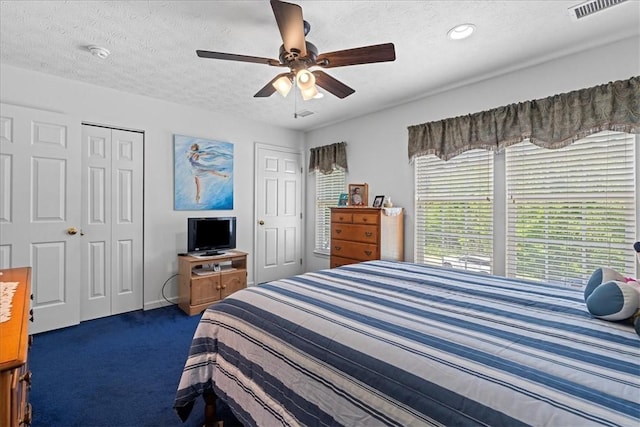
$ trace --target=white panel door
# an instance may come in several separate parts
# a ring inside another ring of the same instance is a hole
[[[143,296],[143,182],[143,133],[119,130],[85,124],[82,129],[83,189],[82,230],[83,234],[81,304],[81,320],[87,320],[142,308]]]
[[[80,235],[76,231],[80,226],[80,124],[68,116],[44,111],[4,104],[0,104],[0,223],[0,268],[31,266],[34,320],[29,327],[29,333],[36,333],[77,324],[79,320],[79,273]]]
[[[255,283],[261,283],[302,273],[302,175],[301,156],[299,152],[280,147],[256,144],[256,214],[257,222],[255,230],[256,241],[255,256]]]

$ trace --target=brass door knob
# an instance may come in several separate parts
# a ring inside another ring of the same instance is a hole
[[[78,229],[75,227],[70,227],[66,230],[68,235],[74,235],[78,233]]]

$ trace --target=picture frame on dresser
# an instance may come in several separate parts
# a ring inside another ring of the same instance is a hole
[[[383,195],[379,195],[375,196],[372,206],[372,207],[377,208],[378,208],[382,207],[384,200],[385,196]]]
[[[348,205],[357,207],[358,206],[364,207],[368,206],[368,184],[365,183],[361,184],[349,184],[348,187],[349,201]]]

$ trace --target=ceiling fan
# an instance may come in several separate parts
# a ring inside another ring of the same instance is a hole
[[[310,71],[311,67],[331,68],[354,65],[391,61],[395,61],[395,51],[393,43],[373,45],[319,54],[316,46],[304,39],[310,30],[310,24],[303,19],[302,8],[298,5],[277,0],[270,1],[283,42],[280,48],[279,59],[274,59],[243,55],[197,50],[197,55],[202,58],[219,59],[264,64],[277,67],[288,67],[289,71],[276,76],[253,96],[256,97],[270,97],[276,90],[285,97],[289,93],[294,83],[298,86],[305,100],[311,99],[318,94],[316,85],[341,99],[353,94],[355,90],[321,70]]]

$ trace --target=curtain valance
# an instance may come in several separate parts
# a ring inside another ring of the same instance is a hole
[[[346,142],[340,142],[324,146],[312,148],[310,150],[309,172],[315,171],[319,171],[324,174],[330,174],[335,169],[348,170],[346,148]]]
[[[468,150],[477,149],[499,150],[519,142],[527,138],[533,143],[543,148],[561,148],[593,133],[608,130],[640,134],[640,77],[636,76],[627,80],[611,82],[607,84],[557,95],[546,98],[514,104],[464,116],[455,117],[408,127],[408,153],[410,161],[417,156],[434,154],[444,160],[448,160]]]

